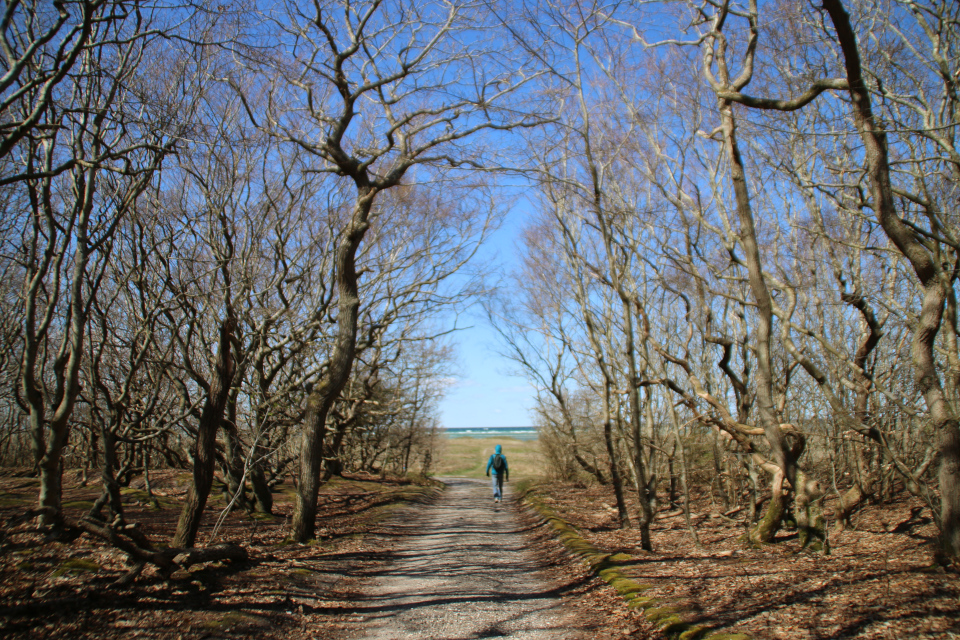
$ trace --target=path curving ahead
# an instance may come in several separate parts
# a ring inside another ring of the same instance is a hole
[[[561,595],[569,585],[548,583],[528,543],[530,526],[524,527],[508,494],[504,504],[494,504],[488,482],[459,478],[445,478],[448,488],[437,502],[407,510],[390,526],[391,535],[401,536],[395,552],[387,565],[362,570],[352,581],[353,598],[354,616],[344,636],[369,640],[479,640],[487,638],[507,638],[519,640],[577,640],[596,637],[588,623],[578,621],[575,614],[564,610]]]

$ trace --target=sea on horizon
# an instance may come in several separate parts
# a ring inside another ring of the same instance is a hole
[[[448,437],[455,438],[460,437],[483,438],[509,438],[519,440],[535,440],[539,437],[536,428],[529,426],[524,427],[478,427],[456,428],[444,428],[443,433]]]

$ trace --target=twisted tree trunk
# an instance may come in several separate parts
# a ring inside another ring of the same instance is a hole
[[[229,394],[234,367],[234,363],[231,353],[231,338],[234,328],[234,320],[228,319],[221,324],[219,351],[215,368],[215,375],[209,389],[199,423],[194,455],[193,483],[189,489],[178,523],[172,546],[179,548],[188,548],[194,545],[199,528],[201,517],[212,485],[215,461],[216,434],[221,421]]]
[[[326,432],[327,415],[349,379],[355,355],[359,305],[358,279],[355,260],[357,251],[368,227],[369,214],[377,191],[368,185],[360,184],[359,195],[353,216],[337,248],[335,269],[338,291],[337,337],[327,371],[308,396],[301,450],[298,490],[291,534],[295,541],[305,542],[315,537],[317,506],[323,462],[323,445]]]

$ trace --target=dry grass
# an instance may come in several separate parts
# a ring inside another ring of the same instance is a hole
[[[493,454],[495,445],[500,444],[508,461],[511,481],[542,477],[545,472],[545,466],[537,440],[524,441],[506,438],[445,438],[440,444],[435,474],[443,476],[451,476],[477,478],[484,477],[489,456]]]

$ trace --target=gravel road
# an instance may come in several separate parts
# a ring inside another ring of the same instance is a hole
[[[445,478],[448,488],[437,502],[406,510],[389,529],[400,538],[387,565],[361,569],[349,582],[355,608],[344,637],[372,640],[478,640],[486,638],[510,638],[520,640],[578,640],[597,636],[575,613],[564,610],[562,595],[569,585],[553,583],[542,571],[528,541],[530,527],[517,513],[508,489],[505,503],[494,504],[488,482],[458,478]]]

